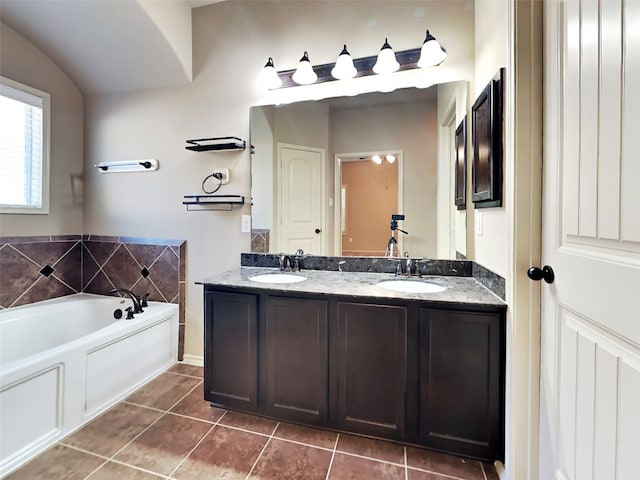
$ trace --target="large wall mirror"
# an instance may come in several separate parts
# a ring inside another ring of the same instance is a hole
[[[251,108],[252,178],[252,224],[254,229],[252,251],[276,253],[292,253],[299,249],[314,255],[384,256],[392,236],[397,240],[398,252],[426,258],[467,258],[466,212],[455,207],[455,130],[467,111],[467,81],[460,81],[423,88],[406,88],[387,93],[380,92],[279,105],[256,106]],[[397,229],[392,229],[392,217],[395,213],[405,217],[396,221]]]

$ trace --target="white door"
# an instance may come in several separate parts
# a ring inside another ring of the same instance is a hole
[[[278,228],[278,250],[285,253],[294,253],[301,248],[306,254],[324,255],[324,217],[322,208],[324,204],[324,165],[325,157],[323,149],[278,143],[278,189],[279,193],[278,204],[280,222]]]
[[[640,149],[637,142],[640,129],[640,0],[572,0],[545,2],[545,89],[543,227],[543,263],[555,270],[555,283],[542,283],[542,337],[540,441],[540,479],[640,480]]]

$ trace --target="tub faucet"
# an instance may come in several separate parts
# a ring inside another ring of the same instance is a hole
[[[140,299],[131,291],[126,289],[120,288],[114,288],[108,292],[109,295],[113,295],[117,293],[122,293],[130,297],[133,303],[133,312],[134,314],[143,312],[143,309],[141,305]]]

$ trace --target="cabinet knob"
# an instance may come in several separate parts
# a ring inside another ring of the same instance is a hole
[[[315,231],[316,234],[318,234],[322,232],[323,231],[319,228],[316,228]]]
[[[544,280],[546,283],[551,284],[555,281],[555,275],[552,267],[546,265],[541,269],[538,267],[530,267],[527,272],[528,277],[533,280],[536,281]]]

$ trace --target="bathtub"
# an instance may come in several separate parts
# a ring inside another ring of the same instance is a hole
[[[132,392],[176,362],[178,337],[178,307],[174,304],[150,302],[144,313],[136,314],[133,320],[115,319],[114,312],[132,305],[131,299],[85,294],[78,294],[0,311],[0,478],[7,474],[127,396]]]

